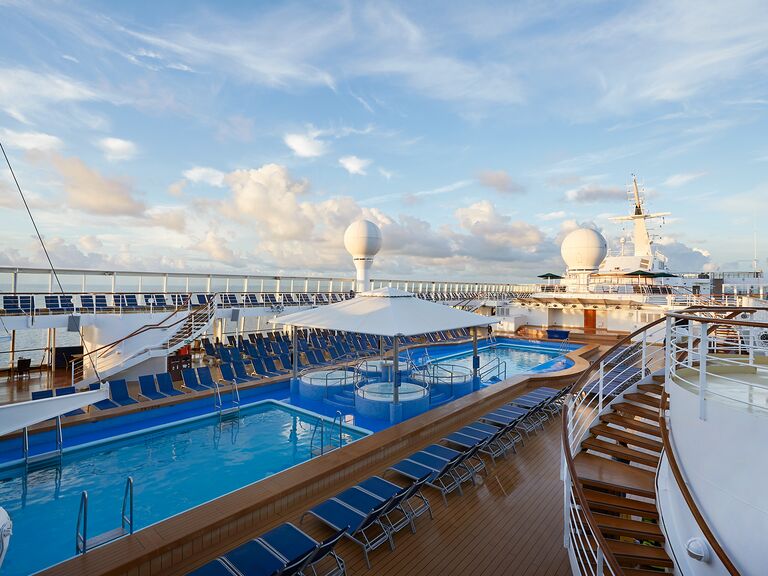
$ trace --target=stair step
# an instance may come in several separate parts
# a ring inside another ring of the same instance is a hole
[[[658,441],[635,433],[625,429],[618,428],[601,423],[591,427],[591,432],[596,436],[600,436],[613,439],[619,442],[625,443],[632,446],[640,447],[660,453],[663,448],[663,444]]]
[[[620,402],[613,405],[612,406],[615,412],[620,414],[636,416],[655,422],[657,422],[659,417],[659,411],[641,407],[627,402]]]
[[[655,474],[650,471],[595,455],[582,452],[578,454],[574,460],[579,481],[584,485],[655,499]]]
[[[663,392],[663,388],[660,384],[652,383],[648,383],[644,384],[639,384],[638,389],[643,391],[649,393],[661,396]]]
[[[625,416],[614,413],[607,414],[604,414],[600,419],[602,422],[609,423],[624,427],[629,430],[633,430],[659,438],[661,438],[659,428],[657,425],[638,420],[631,416]]]
[[[659,410],[660,404],[660,399],[657,397],[649,394],[641,393],[628,393],[624,395],[624,399],[636,403],[654,410]]]
[[[600,510],[598,511],[612,512],[646,518],[658,518],[659,514],[655,504],[648,502],[615,495],[595,490],[585,489],[583,491],[592,511]]]
[[[653,382],[660,383],[658,384],[663,384],[665,381],[665,376],[662,374],[653,374],[652,377]]]
[[[582,448],[601,453],[617,458],[656,468],[658,464],[659,460],[658,456],[650,454],[619,445],[613,442],[598,439],[592,436],[582,442]]]
[[[615,540],[607,540],[608,546],[620,564],[626,562],[633,566],[673,567],[673,563],[663,548]]]
[[[597,513],[593,515],[603,534],[616,537],[629,537],[641,540],[648,540],[658,542],[664,542],[664,536],[658,524],[623,518],[604,514]]]

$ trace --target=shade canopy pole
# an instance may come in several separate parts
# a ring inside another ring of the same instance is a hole
[[[292,328],[292,376],[295,381],[298,376],[298,360],[299,356],[298,349],[298,333],[297,335],[298,328],[294,325]]]
[[[394,404],[399,404],[399,336],[396,335],[394,339],[393,352],[393,400]]]
[[[479,389],[479,380],[478,376],[479,368],[478,343],[477,335],[478,329],[476,327],[472,329],[473,355],[473,385],[475,389]]]

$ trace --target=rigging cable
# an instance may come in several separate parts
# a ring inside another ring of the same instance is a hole
[[[9,158],[1,141],[0,142],[0,148],[13,180],[34,228],[36,234],[57,284],[61,295],[65,295],[65,293],[57,272],[35,220],[33,216],[28,203],[17,178]],[[81,333],[81,342],[83,346],[84,355],[88,355],[97,380],[102,381],[96,368],[95,363],[91,357]]]

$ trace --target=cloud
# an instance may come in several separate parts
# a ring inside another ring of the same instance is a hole
[[[310,158],[319,157],[327,153],[328,149],[327,143],[319,139],[320,131],[311,130],[305,134],[297,133],[290,133],[285,135],[283,139],[284,143],[291,149],[296,156],[303,158]]]
[[[183,176],[190,182],[197,183],[204,183],[214,187],[222,188],[225,184],[225,173],[216,169],[208,167],[194,167],[183,172]],[[180,191],[177,186],[176,191]]]
[[[136,144],[128,140],[112,137],[107,137],[99,140],[97,144],[104,154],[106,159],[111,162],[129,160],[135,157],[138,150]]]
[[[585,184],[577,188],[570,189],[565,192],[565,198],[570,202],[589,203],[607,201],[626,200],[627,194],[623,188],[614,186],[607,186],[591,183]]]
[[[144,203],[136,199],[130,183],[124,180],[106,177],[88,166],[81,160],[75,157],[64,157],[55,153],[51,155],[52,165],[62,178],[64,189],[69,206],[95,215],[116,215],[141,216],[146,208]]]
[[[350,155],[339,158],[339,163],[349,174],[356,175],[367,175],[366,170],[373,160],[360,158],[354,155]]]
[[[241,264],[242,260],[230,247],[226,239],[216,234],[212,231],[208,231],[205,238],[200,242],[195,245],[204,252],[214,261],[226,264],[231,266],[235,266]]]
[[[378,169],[379,174],[387,180],[391,180],[395,174],[391,171],[380,167]]]
[[[499,212],[497,208],[488,200],[483,200],[467,207],[455,210],[455,215],[461,227],[469,232],[474,236],[482,238],[488,243],[502,248],[510,247],[530,249],[536,247],[542,242],[544,235],[539,229],[532,225],[522,221],[513,222],[510,217]]]
[[[0,138],[7,147],[15,148],[27,151],[32,150],[46,152],[59,149],[64,145],[60,138],[49,134],[38,132],[22,132],[6,129],[2,129]]]
[[[0,109],[16,120],[23,123],[31,123],[30,114],[41,112],[52,104],[103,100],[103,95],[85,84],[64,75],[52,73],[40,73],[22,68],[0,68]]]
[[[662,184],[662,186],[670,187],[674,188],[681,187],[706,175],[707,175],[707,172],[698,172],[696,173],[680,173],[669,176]]]
[[[541,220],[545,221],[549,221],[561,219],[566,217],[567,213],[562,210],[558,210],[560,211],[556,211],[545,213],[539,213],[535,216]]]
[[[505,170],[487,170],[480,172],[477,176],[478,182],[484,186],[493,189],[502,194],[512,194],[525,192],[525,188],[521,185],[513,181],[510,175]]]
[[[168,188],[168,193],[172,196],[179,197],[183,196],[186,187],[189,181],[183,178],[171,184]]]

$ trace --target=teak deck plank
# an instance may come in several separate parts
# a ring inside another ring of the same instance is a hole
[[[348,575],[402,576],[435,574],[444,575],[475,574],[479,576],[505,574],[560,576],[570,574],[567,555],[562,543],[562,484],[559,478],[559,459],[560,441],[559,422],[548,423],[544,431],[529,439],[517,454],[511,454],[490,466],[488,476],[482,475],[477,486],[465,485],[463,497],[455,493],[449,495],[447,508],[436,491],[427,488],[425,494],[432,505],[435,517],[432,521],[426,515],[417,519],[415,535],[406,528],[395,536],[396,549],[391,552],[386,544],[370,554],[372,569],[368,570],[359,547],[348,541],[342,541],[336,551],[346,560]],[[301,527],[317,539],[327,536],[329,531],[313,517],[307,517]],[[299,516],[292,515],[283,519],[299,525]],[[398,475],[387,473],[387,479],[398,482]]]

